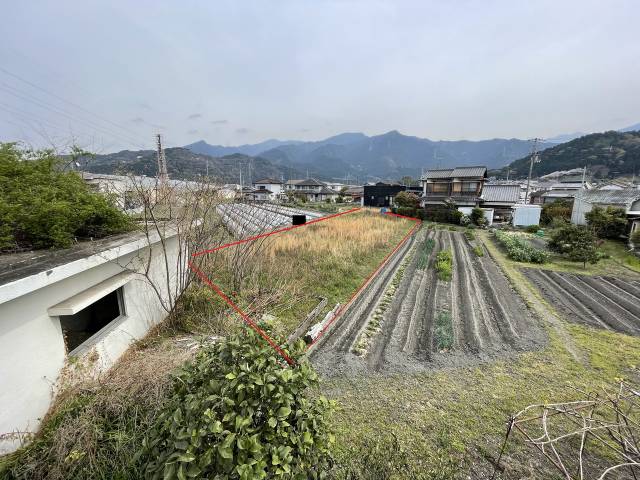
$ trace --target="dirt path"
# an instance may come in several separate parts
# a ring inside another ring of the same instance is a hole
[[[547,301],[555,306],[568,321],[582,323],[594,327],[612,330],[633,335],[640,335],[640,289],[635,287],[634,280],[606,277],[579,275],[536,269],[523,269],[523,273],[540,291]]]
[[[490,257],[477,257],[468,241],[460,232],[422,230],[417,236],[413,250],[408,245],[389,265],[327,334],[325,339],[311,355],[312,362],[324,373],[332,375],[348,372],[401,372],[472,363],[541,346],[545,340],[544,331]],[[411,255],[394,297],[382,316],[381,331],[373,338],[366,354],[359,356],[352,353],[353,346],[370,319],[404,255]],[[438,281],[434,267],[436,253],[448,248],[454,253],[452,281]],[[434,327],[437,318],[442,315],[449,321],[453,336],[452,348],[437,351]],[[419,267],[421,253],[428,238],[435,241],[424,268]]]

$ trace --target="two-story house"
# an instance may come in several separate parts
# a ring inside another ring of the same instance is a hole
[[[424,206],[433,205],[444,205],[445,200],[452,201],[459,207],[472,207],[479,206],[482,201],[481,197],[484,184],[487,178],[487,168],[483,166],[470,166],[468,167],[459,167],[447,169],[439,169],[427,170],[421,178],[423,190],[423,195],[421,199]]]
[[[269,178],[265,178],[253,183],[254,192],[252,192],[255,200],[266,201],[279,199],[284,193],[284,185],[281,181]]]
[[[297,197],[303,197],[310,202],[318,202],[325,201],[328,199],[335,201],[339,195],[339,193],[327,187],[325,183],[310,177],[309,179],[299,180],[289,180],[285,185],[286,191],[292,191]]]

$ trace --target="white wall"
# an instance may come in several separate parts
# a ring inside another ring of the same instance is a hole
[[[47,309],[127,269],[136,268],[142,258],[152,254],[150,273],[156,285],[165,286],[166,273],[159,243],[151,248],[147,247],[140,250],[89,268],[66,278],[0,304],[0,435],[12,432],[36,432],[40,421],[48,409],[67,359],[67,354],[58,317],[49,317]],[[135,275],[123,287],[123,293],[126,315],[115,321],[97,334],[97,343],[79,354],[86,362],[91,358],[93,372],[102,371],[110,367],[134,341],[143,337],[152,327],[165,318],[166,313],[148,281],[141,275]],[[178,261],[178,245],[177,236],[166,240],[169,265],[176,265]],[[0,454],[11,451],[19,446],[19,438],[0,440]],[[177,273],[174,266],[169,273],[171,288],[175,291]],[[163,290],[163,295],[167,298],[167,286]]]

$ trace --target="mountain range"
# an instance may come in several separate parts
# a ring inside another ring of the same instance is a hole
[[[196,153],[216,156],[233,153],[257,156],[268,160],[285,171],[295,170],[323,179],[357,178],[361,181],[387,179],[397,179],[407,175],[417,177],[422,169],[442,167],[453,165],[485,165],[491,168],[499,168],[528,154],[532,148],[528,140],[512,139],[494,139],[478,141],[436,141],[402,134],[397,131],[391,131],[381,135],[369,136],[362,133],[345,133],[319,141],[293,142],[270,140],[259,144],[230,147],[209,144],[202,140],[184,147]],[[552,147],[552,143],[543,143],[542,148]]]
[[[516,139],[493,139],[477,141],[433,141],[392,131],[376,136],[348,132],[319,141],[292,141],[268,140],[264,142],[233,147],[214,145],[201,141],[179,148],[169,148],[165,150],[170,177],[189,179],[208,174],[219,182],[238,183],[242,174],[244,183],[267,177],[282,179],[313,177],[323,180],[341,180],[348,184],[382,180],[397,180],[405,176],[418,177],[423,169],[457,166],[484,165],[496,173],[511,168],[512,178],[527,175],[531,141]],[[534,174],[539,175],[588,165],[605,175],[614,172],[623,174],[640,171],[638,143],[640,124],[617,131],[586,135],[571,140],[572,134],[564,136],[566,143],[543,142],[540,146],[542,161],[534,166]],[[129,173],[152,176],[157,172],[156,152],[151,150],[135,151],[126,150],[106,155],[97,155],[86,160],[83,168],[94,173]]]

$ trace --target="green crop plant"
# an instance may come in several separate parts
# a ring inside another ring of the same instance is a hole
[[[450,350],[453,345],[453,330],[451,314],[449,311],[443,311],[436,314],[434,334],[435,345],[438,350]]]
[[[526,262],[542,264],[547,262],[549,259],[549,255],[546,251],[533,247],[530,243],[516,235],[503,232],[499,230],[495,232],[495,237],[502,246],[506,249],[508,257],[513,260],[521,262]]]
[[[483,257],[484,255],[484,251],[482,247],[483,246],[478,245],[473,248],[474,253],[479,257]]]
[[[451,280],[452,276],[452,267],[453,255],[451,250],[442,250],[437,254],[435,267],[439,279],[445,281]]]

